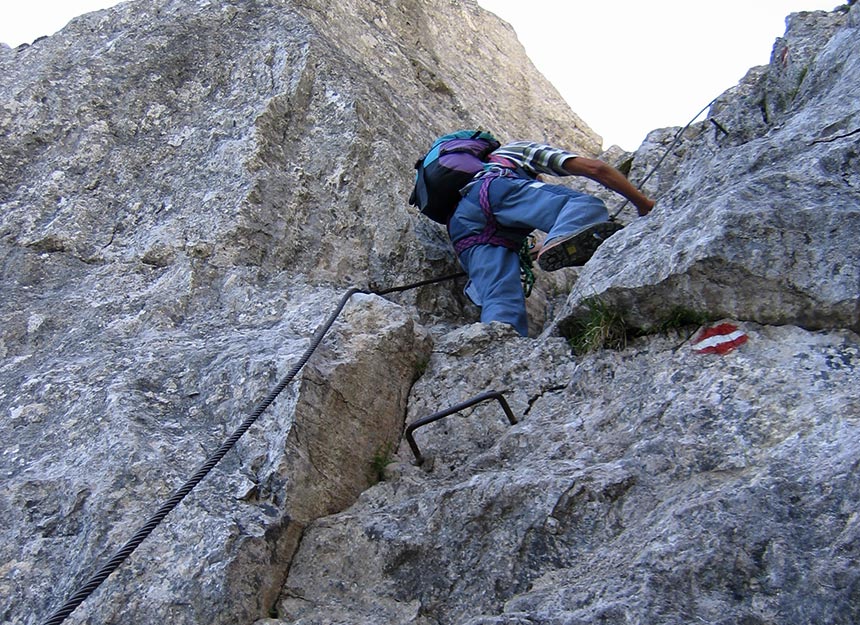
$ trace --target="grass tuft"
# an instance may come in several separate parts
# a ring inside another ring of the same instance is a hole
[[[370,468],[370,476],[374,483],[384,481],[386,476],[386,467],[394,462],[392,445],[388,443],[383,446],[379,447],[372,458]]]
[[[627,331],[625,322],[622,314],[606,304],[598,298],[592,298],[584,301],[587,311],[584,315],[573,321],[570,329],[569,343],[577,354],[581,355],[602,349],[610,349],[621,350],[627,346]]]

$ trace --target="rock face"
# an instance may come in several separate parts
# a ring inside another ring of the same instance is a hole
[[[534,339],[521,339],[507,326],[473,324],[475,312],[452,281],[385,296],[355,294],[301,372],[211,473],[69,619],[73,623],[318,623],[489,624],[670,623],[855,623],[860,621],[859,547],[860,376],[857,142],[860,8],[853,4],[833,12],[793,15],[768,67],[755,69],[711,108],[710,120],[689,128],[650,183],[659,208],[613,237],[583,269],[540,275],[529,308]],[[0,359],[0,476],[0,620],[16,625],[43,623],[235,429],[298,362],[348,286],[407,284],[457,270],[445,232],[407,207],[414,159],[431,138],[452,128],[483,126],[506,138],[535,138],[595,156],[601,142],[534,71],[509,27],[468,0],[452,3],[289,0],[209,1],[134,1],[79,18],[58,34],[17,49],[0,48]],[[595,295],[640,334],[623,349],[576,356],[565,339]],[[741,325],[750,341],[727,356],[701,355],[689,349],[697,324],[654,332],[678,307]],[[425,464],[414,467],[403,426],[489,389],[502,391],[519,421],[512,427],[496,402],[484,403],[415,431]],[[677,129],[662,129],[627,159],[634,182],[656,163]]]
[[[856,563],[860,535],[855,506],[860,494],[856,472],[860,448],[860,346],[853,332],[811,333],[798,328],[746,325],[748,345],[726,358],[696,354],[681,334],[644,340],[619,353],[605,353],[575,361],[561,338],[539,344],[491,330],[453,332],[436,344],[429,371],[414,387],[409,416],[415,419],[484,387],[502,390],[522,422],[508,427],[499,407],[491,404],[415,431],[422,452],[432,458],[432,469],[412,467],[407,447],[392,478],[370,490],[349,510],[315,523],[305,534],[278,608],[282,623],[459,623],[463,624],[586,623],[848,623],[857,622],[860,573]]]
[[[775,42],[770,66],[753,69],[741,83],[718,99],[709,113],[709,120],[689,130],[677,152],[651,184],[659,204],[648,220],[637,222],[600,249],[599,259],[585,267],[561,317],[562,330],[583,312],[585,302],[596,294],[607,304],[623,311],[632,327],[656,327],[679,305],[717,319],[724,316],[776,324],[795,324],[811,329],[844,327],[860,330],[860,249],[855,243],[860,227],[860,154],[857,147],[860,124],[860,29],[857,6],[828,14],[819,12],[791,16],[785,37]],[[633,173],[634,180],[644,175],[642,168],[665,150],[666,132],[656,132],[646,141]]]
[[[160,0],[128,3],[76,19],[60,33],[29,46],[0,50],[0,249],[3,297],[0,306],[2,455],[0,621],[38,623],[89,577],[228,435],[293,364],[347,285],[395,284],[454,271],[454,260],[441,231],[406,206],[413,160],[439,129],[482,124],[515,134],[534,135],[553,127],[549,138],[593,154],[600,142],[533,70],[509,27],[467,2],[436,18],[434,3],[342,3],[330,11],[327,3],[267,1],[194,3]],[[269,614],[304,524],[348,506],[371,481],[373,459],[400,439],[409,388],[429,350],[427,332],[415,324],[413,302],[427,319],[469,315],[453,283],[395,297],[409,309],[379,302],[351,303],[344,313],[351,325],[337,326],[300,376],[216,470],[74,617],[103,622],[244,623]],[[504,93],[504,100],[485,110],[478,82]]]

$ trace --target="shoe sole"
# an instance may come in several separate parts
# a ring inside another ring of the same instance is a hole
[[[614,222],[602,222],[588,227],[576,233],[564,237],[558,242],[544,249],[538,257],[538,265],[545,271],[551,272],[567,267],[582,266],[590,259],[600,245],[611,236],[623,228],[621,224]]]

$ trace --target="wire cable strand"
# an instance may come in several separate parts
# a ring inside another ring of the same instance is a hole
[[[688,123],[675,134],[672,142],[669,147],[665,150],[662,156],[645,177],[638,183],[637,188],[641,191],[645,184],[661,165],[671,151],[677,144],[683,134],[690,126],[697,119],[708,109],[713,105],[720,96],[717,96],[700,110]],[[630,200],[625,200],[617,210],[610,216],[610,220],[614,221],[621,212],[628,204]],[[722,132],[726,132],[724,128]]]
[[[318,347],[352,296],[357,293],[381,295],[405,291],[461,277],[466,274],[460,272],[407,285],[378,290],[351,288],[344,294],[335,309],[315,333],[309,345],[296,363],[275,387],[258,403],[250,414],[240,425],[203,463],[181,487],[177,489],[114,555],[58,609],[45,620],[41,625],[59,625],[99,587],[137,548],[158,526],[164,519],[209,473],[235,445],[301,370]]]

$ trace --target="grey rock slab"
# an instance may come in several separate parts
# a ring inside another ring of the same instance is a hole
[[[359,622],[495,624],[499,623],[686,622],[855,623],[860,569],[856,564],[858,484],[855,474],[860,444],[860,342],[853,332],[811,333],[796,327],[772,327],[746,323],[747,344],[724,356],[697,354],[684,334],[641,340],[623,352],[601,352],[577,361],[549,343],[547,359],[535,358],[534,343],[512,337],[502,341],[493,328],[450,335],[452,341],[478,358],[461,367],[446,338],[438,342],[430,367],[414,390],[412,404],[436,403],[443,394],[459,395],[481,375],[496,386],[511,378],[508,390],[522,420],[517,426],[500,427],[488,443],[485,433],[470,436],[472,449],[450,442],[468,423],[496,421],[491,409],[461,416],[436,437],[435,462],[429,467],[413,467],[405,450],[389,479],[364,493],[352,508],[312,524],[306,531],[277,607],[281,623]],[[532,393],[550,380],[553,384],[525,408],[517,399],[526,387]]]
[[[586,313],[588,299],[596,298],[623,313],[631,328],[646,329],[658,327],[679,307],[717,318],[727,316],[770,324],[794,324],[809,328],[860,328],[860,257],[855,243],[860,235],[860,182],[856,135],[860,128],[860,29],[856,5],[829,14],[822,12],[792,16],[785,38],[776,44],[770,66],[750,73],[742,87],[726,93],[710,114],[731,131],[728,136],[709,128],[691,128],[669,160],[658,185],[658,206],[647,218],[635,221],[605,243],[581,271],[556,327],[569,334],[574,321]],[[761,112],[751,104],[782,97],[780,108],[761,121]],[[655,133],[644,146],[643,159],[652,163],[660,139]],[[792,63],[802,63],[804,70],[791,73],[781,51],[790,48]],[[743,126],[756,118],[761,129]]]
[[[12,363],[22,384],[14,395],[4,391],[3,439],[16,442],[3,453],[3,586],[9,623],[27,622],[27,616],[55,608],[112,555],[236,428],[308,347],[307,338],[289,332],[290,323],[304,323],[310,313],[301,307],[281,309],[279,321],[270,327],[206,328],[206,337],[188,335],[203,328],[151,331],[136,337],[137,359],[130,348],[106,358],[104,345],[93,337],[34,362]],[[371,467],[374,455],[400,437],[408,393],[420,361],[429,355],[428,337],[404,308],[376,297],[355,296],[303,372],[204,481],[168,517],[93,597],[76,611],[76,617],[111,622],[115,620],[228,623],[260,617],[271,607],[305,523],[348,506],[374,480]],[[331,290],[315,303],[333,308]],[[310,289],[302,288],[304,304],[311,304]]]

